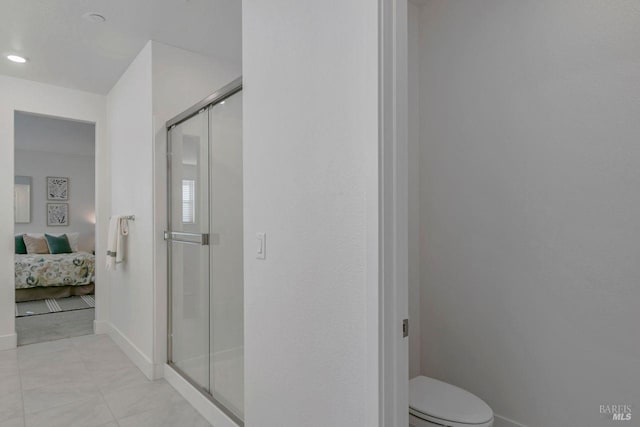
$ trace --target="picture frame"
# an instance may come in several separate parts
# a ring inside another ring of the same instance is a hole
[[[47,177],[47,200],[60,201],[65,201],[69,199],[69,177]]]
[[[47,203],[47,226],[69,226],[69,203]]]

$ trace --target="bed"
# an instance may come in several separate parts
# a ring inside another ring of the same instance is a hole
[[[15,276],[16,302],[50,298],[59,298],[76,295],[94,294],[95,256],[87,252],[75,252],[62,254],[41,254],[15,255]]]

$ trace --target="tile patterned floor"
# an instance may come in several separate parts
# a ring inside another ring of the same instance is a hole
[[[133,364],[107,335],[88,335],[80,337],[47,342],[20,347],[16,350],[0,351],[0,427],[177,427],[205,427],[210,426],[165,380],[149,381]]]

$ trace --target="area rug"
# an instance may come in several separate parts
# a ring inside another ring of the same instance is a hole
[[[61,312],[89,309],[95,307],[95,300],[93,295],[85,295],[81,296],[75,296],[63,298],[21,302],[16,303],[16,317],[21,317]]]

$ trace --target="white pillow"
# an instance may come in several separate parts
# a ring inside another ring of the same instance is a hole
[[[80,232],[69,232],[65,233],[45,233],[57,237],[66,234],[71,248],[73,252],[78,252],[79,236]],[[44,237],[44,233],[23,233],[33,237],[37,237],[41,238]]]
[[[72,232],[68,233],[60,233],[62,234],[66,234],[69,241],[70,246],[73,252],[77,252],[79,251],[78,247],[79,243],[79,232]]]

